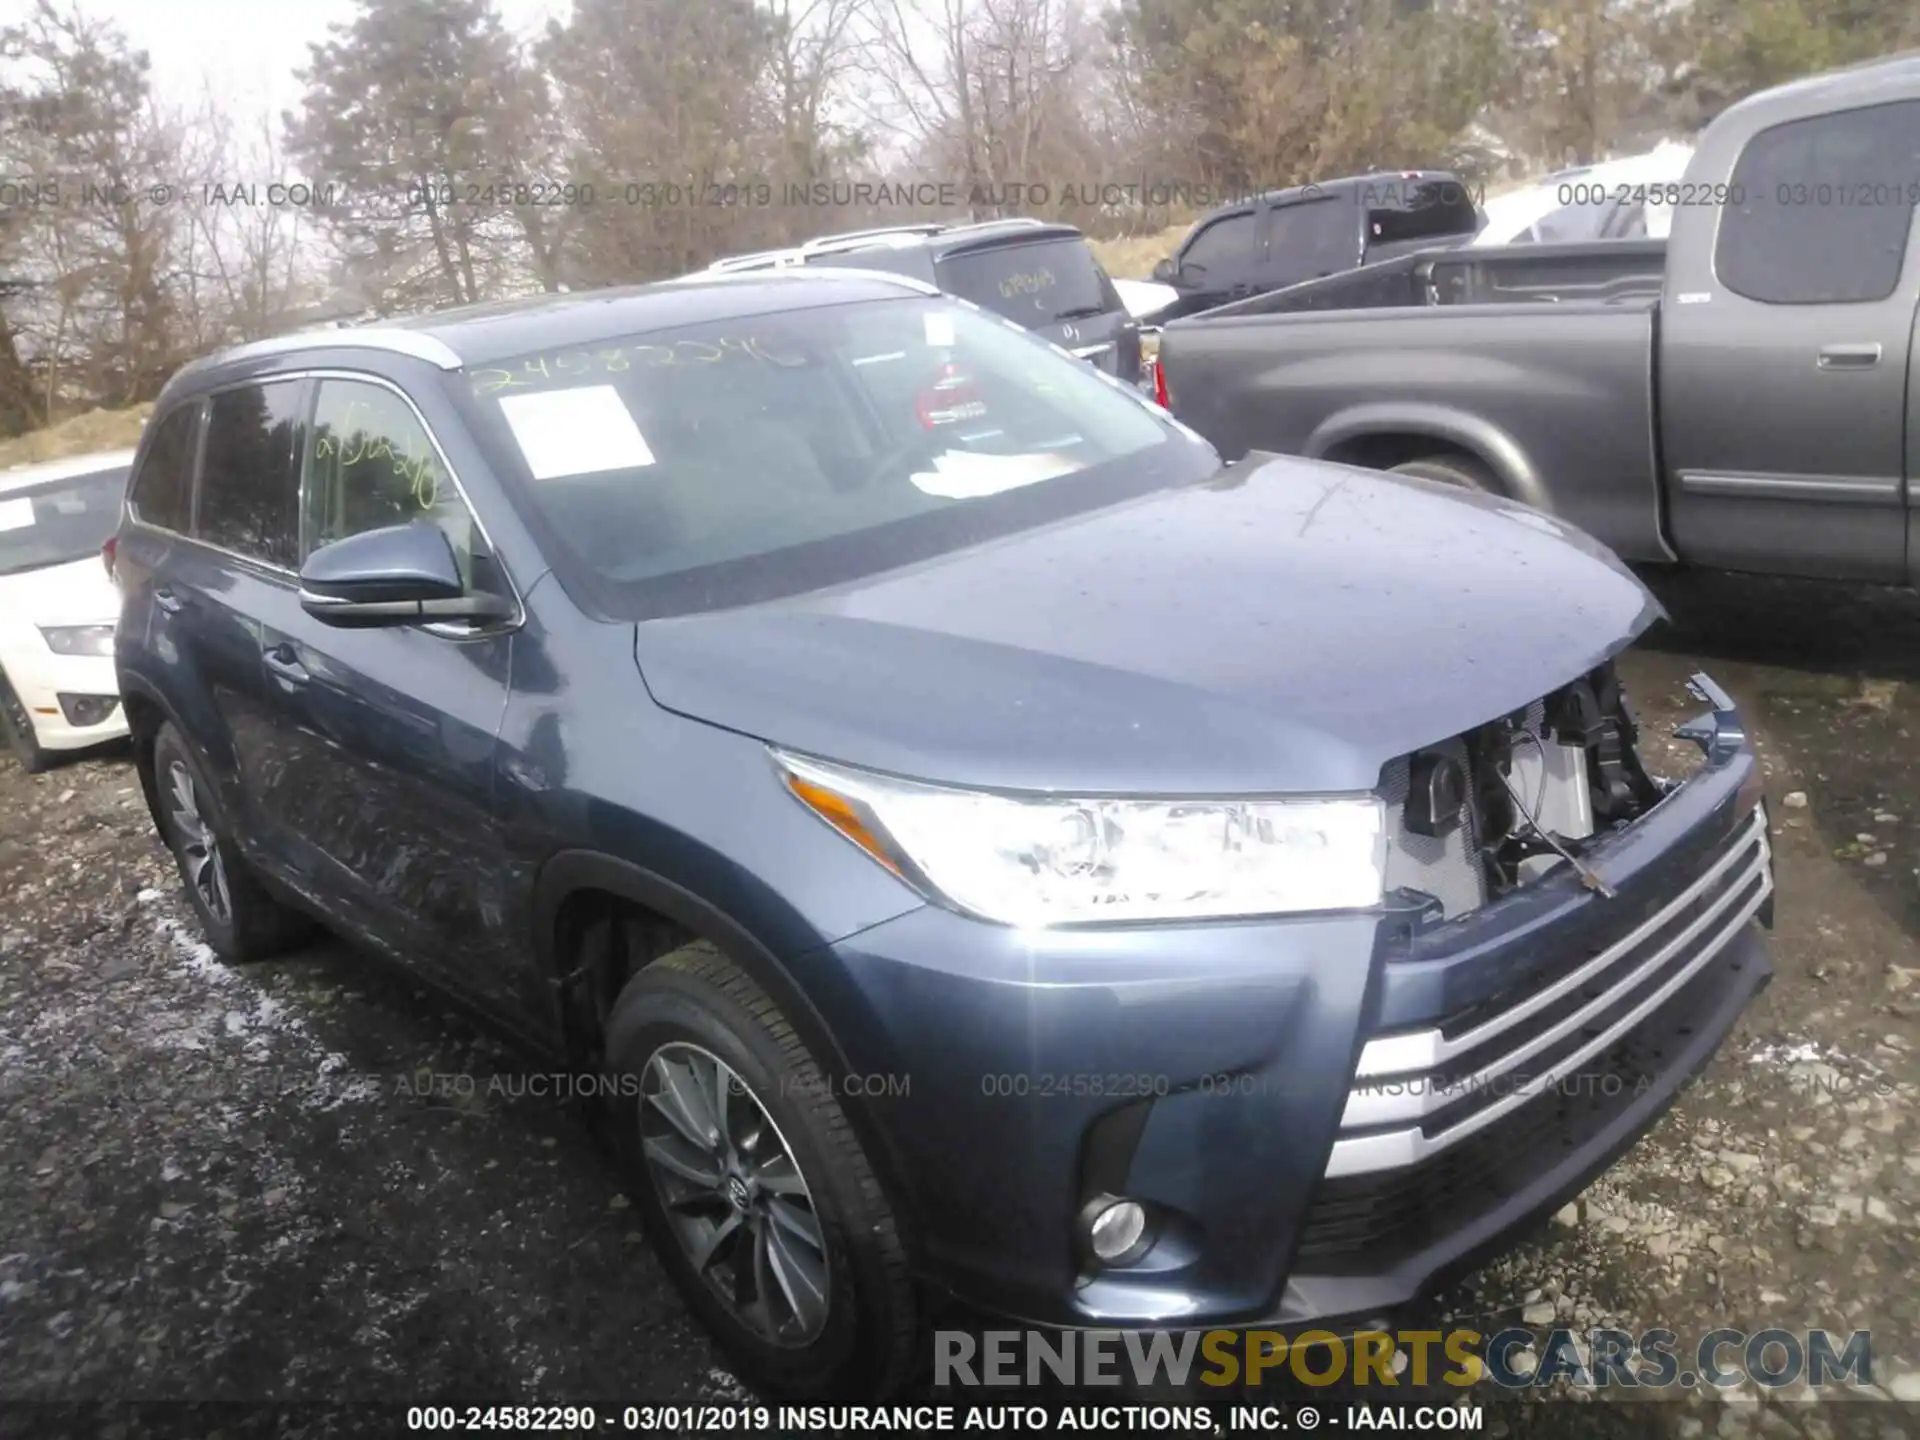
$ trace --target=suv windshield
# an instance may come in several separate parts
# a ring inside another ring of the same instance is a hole
[[[570,587],[577,581],[604,611],[634,618],[747,603],[852,579],[1215,471],[1212,448],[1159,416],[1146,401],[1012,326],[943,298],[905,298],[806,309],[654,332],[580,349],[526,355],[454,377],[477,433]]]
[[[117,528],[128,472],[125,466],[50,481],[22,490],[0,493],[0,575],[15,574],[95,556]]]
[[[1076,237],[996,245],[944,257],[939,264],[939,288],[1025,326],[1043,327],[1120,308],[1112,304],[1093,256],[1085,241]]]

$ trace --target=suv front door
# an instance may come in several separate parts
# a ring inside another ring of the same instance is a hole
[[[327,625],[296,607],[281,611],[261,636],[267,685],[279,719],[280,763],[266,797],[286,864],[320,893],[344,897],[351,922],[409,960],[423,960],[482,1001],[506,1004],[525,998],[503,915],[509,887],[492,783],[497,737],[507,698],[512,626],[343,629]],[[333,374],[318,378],[301,482],[301,560],[327,543],[373,529],[427,518],[446,532],[471,586],[513,594],[419,409],[400,389],[382,380]]]

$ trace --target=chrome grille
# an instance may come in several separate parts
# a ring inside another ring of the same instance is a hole
[[[1757,810],[1736,841],[1686,889],[1635,929],[1565,975],[1450,1033],[1448,1026],[1377,1038],[1366,1044],[1325,1174],[1331,1178],[1403,1168],[1464,1140],[1545,1090],[1566,1080],[1670,999],[1752,920],[1774,887],[1763,811]]]

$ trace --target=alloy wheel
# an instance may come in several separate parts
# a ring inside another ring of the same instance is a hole
[[[822,1332],[829,1312],[829,1272],[823,1230],[811,1193],[791,1148],[752,1089],[718,1057],[696,1045],[674,1041],[657,1049],[645,1066],[640,1111],[641,1150],[674,1236],[697,1274],[745,1327],[764,1341],[786,1347],[805,1346]]]
[[[232,902],[223,855],[217,835],[200,810],[194,778],[183,763],[175,761],[169,766],[169,784],[172,805],[170,814],[179,854],[188,873],[189,880],[210,913],[222,924],[230,923],[232,916]]]

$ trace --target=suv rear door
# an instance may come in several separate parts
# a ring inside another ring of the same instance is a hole
[[[1018,234],[970,243],[942,254],[935,265],[938,288],[1022,325],[1103,370],[1132,382],[1139,378],[1138,326],[1081,235],[1057,232],[1029,239]]]
[[[271,730],[260,660],[260,616],[293,601],[294,473],[291,460],[304,403],[301,381],[234,386],[172,407],[159,419],[130,484],[128,523],[116,547],[115,570],[123,595],[124,649],[148,682],[160,690],[207,771],[237,845],[252,860],[270,854],[270,839],[257,804],[259,781],[272,769]],[[157,776],[164,805],[169,778]]]

